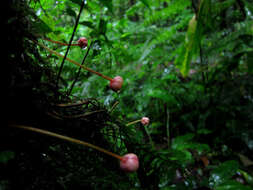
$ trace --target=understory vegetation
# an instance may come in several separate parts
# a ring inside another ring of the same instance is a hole
[[[9,0],[8,5],[6,24],[8,48],[7,63],[7,107],[5,112],[8,122],[0,130],[0,189],[117,189],[206,190],[251,190],[253,186],[253,0],[95,0],[90,1],[74,0],[19,0]],[[139,161],[139,167],[137,171],[130,173],[121,170],[117,159],[96,150],[34,132],[19,129],[12,126],[29,126],[50,131],[90,143],[122,156],[128,153],[137,154]],[[111,86],[116,76],[123,77],[123,85]],[[150,123],[144,125],[140,122],[142,117],[149,117]],[[81,47],[79,40],[82,36],[86,38]]]

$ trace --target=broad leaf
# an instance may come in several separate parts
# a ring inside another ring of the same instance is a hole
[[[146,7],[150,9],[150,4],[149,6],[148,0],[140,0]]]
[[[212,24],[211,23],[211,15],[210,17],[211,9],[211,4],[210,0],[202,0],[200,3],[198,14],[193,16],[191,20],[189,22],[188,28],[185,40],[185,44],[180,56],[179,57],[176,62],[179,65],[180,71],[184,77],[187,76],[190,69],[190,65],[192,60],[192,57],[197,54],[198,54],[199,47],[201,43],[202,36],[204,31],[211,28]]]
[[[66,9],[66,13],[70,16],[73,16],[75,19],[76,15],[76,14],[74,10],[69,7]]]
[[[86,21],[82,21],[78,23],[85,26],[86,26],[90,28],[94,29],[95,27],[93,23],[94,22]]]
[[[179,63],[180,72],[181,72],[183,76],[187,76],[188,73],[190,68],[190,65],[194,51],[197,47],[199,43],[200,42],[196,41],[197,29],[197,25],[198,23],[196,19],[196,18],[195,14],[190,21],[188,27],[188,29],[185,40],[185,46],[182,52],[182,56],[181,54],[180,57],[177,61],[179,61],[182,63]]]
[[[106,7],[107,7],[110,12],[113,12],[113,7],[112,0],[100,0],[101,3]]]
[[[100,19],[99,25],[98,28],[99,33],[103,35],[106,33],[107,25],[107,21],[103,20],[105,19]]]
[[[81,6],[84,1],[85,0],[69,0],[72,2]]]
[[[231,160],[232,161],[227,161],[221,164],[218,168],[214,169],[211,173],[210,180],[209,178],[210,182],[211,183],[215,186],[217,186],[223,183],[228,180],[234,175],[235,175],[238,169],[239,169],[239,165],[237,161]]]
[[[224,183],[216,187],[215,190],[252,190],[252,188],[248,186],[246,186],[236,181],[229,180]]]
[[[35,32],[39,34],[46,34],[52,32],[53,32],[52,28],[42,20],[38,18],[37,19],[33,24],[32,26],[34,31]]]

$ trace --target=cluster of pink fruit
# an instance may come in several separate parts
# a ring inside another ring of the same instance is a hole
[[[136,171],[139,167],[139,161],[137,155],[133,153],[129,153],[123,156],[122,157],[116,154],[110,152],[94,145],[87,143],[83,141],[80,141],[66,137],[66,138],[61,136],[61,135],[54,134],[51,132],[43,132],[43,130],[37,129],[30,127],[18,127],[23,129],[30,130],[36,132],[45,134],[73,142],[81,144],[100,151],[105,153],[111,156],[115,157],[120,160],[120,167],[123,171],[128,172],[132,172]],[[87,67],[85,67],[74,61],[68,58],[65,59],[84,69],[88,71],[98,75],[103,78],[110,81],[109,87],[114,91],[117,92],[122,88],[123,83],[123,79],[121,76],[117,76],[113,78],[111,78],[91,69]],[[82,37],[76,42],[78,43],[74,44],[71,44],[71,46],[78,46],[84,50],[87,46],[88,42],[86,38]],[[148,117],[143,117],[142,119],[131,122],[125,125],[127,126],[140,122],[141,122],[143,126],[144,126],[148,125],[150,121]],[[62,55],[50,49],[42,44],[37,44],[46,49],[52,53],[58,56],[63,57]],[[48,39],[45,39],[45,40],[62,45],[69,45],[64,43]]]

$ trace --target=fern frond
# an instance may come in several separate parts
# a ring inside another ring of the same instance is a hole
[[[144,25],[147,26],[152,24],[158,21],[162,21],[167,19],[171,19],[175,17],[174,16],[179,14],[188,7],[191,3],[190,1],[180,0],[173,0],[175,1],[170,1],[167,7],[162,9],[163,10],[155,11],[150,15],[147,15],[147,17],[144,22]]]

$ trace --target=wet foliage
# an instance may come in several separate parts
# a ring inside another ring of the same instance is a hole
[[[182,189],[249,190],[253,188],[253,74],[253,8],[251,0],[204,0],[198,1],[172,0],[156,1],[116,0],[90,1],[72,0],[50,1],[46,0],[20,1],[10,0],[7,4],[7,17],[4,23],[7,29],[7,82],[7,104],[4,115],[8,123],[0,128],[0,189],[147,189],[178,190]],[[16,128],[12,125],[31,126],[85,141],[104,148],[120,155],[132,152],[138,155],[140,166],[136,173],[126,173],[120,170],[118,160],[98,151],[52,137]],[[122,89],[117,92],[111,90],[106,80],[79,67],[49,51],[37,44],[41,44],[85,66],[110,77],[121,76],[124,81]],[[77,42],[80,37],[85,37],[88,41],[87,47],[82,49],[77,46],[67,46]],[[145,116],[150,118],[150,124],[145,126],[138,122],[132,125],[126,124]],[[68,45],[53,43],[44,39],[51,39]]]

